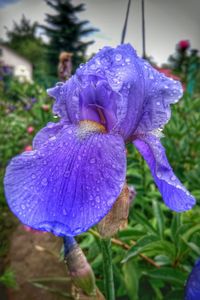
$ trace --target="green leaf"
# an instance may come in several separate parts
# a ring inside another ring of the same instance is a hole
[[[175,213],[174,212],[172,221],[171,226],[171,233],[173,241],[176,241],[177,232],[181,225],[181,215],[177,213]]]
[[[140,272],[139,274],[138,268],[136,262],[132,261],[128,261],[123,265],[124,281],[128,295],[130,300],[138,300],[138,291]]]
[[[153,207],[154,215],[156,219],[157,224],[157,228],[159,233],[160,238],[163,239],[164,233],[164,218],[163,213],[161,209],[160,203],[158,201],[154,200],[153,201]]]
[[[154,278],[161,279],[164,281],[166,281],[172,284],[177,284],[183,286],[187,277],[188,274],[186,273],[182,273],[184,272],[177,269],[166,267],[162,267],[162,268],[151,271],[143,271],[142,273],[147,276],[151,278]]]
[[[134,257],[143,252],[146,247],[150,244],[155,241],[158,241],[158,237],[155,235],[147,235],[138,240],[137,244],[131,247],[126,254],[125,258],[122,260],[122,264],[123,263],[127,262],[130,258]]]
[[[183,242],[192,250],[193,250],[193,252],[199,256],[200,256],[200,247],[196,245],[196,244],[192,242],[189,242],[185,241],[182,237]]]
[[[195,233],[200,231],[200,224],[198,224],[194,226],[189,228],[182,236],[182,237],[185,241],[189,241],[193,234],[195,234]]]
[[[118,237],[121,239],[129,241],[132,239],[134,240],[139,238],[145,235],[146,231],[137,229],[129,227],[127,228],[122,230],[118,232]]]
[[[125,257],[122,262],[123,263],[136,256],[142,253],[147,255],[151,257],[154,257],[160,255],[164,255],[169,258],[169,259],[171,263],[175,259],[176,251],[175,246],[174,244],[170,242],[165,240],[161,240],[155,235],[147,235],[138,240],[137,244],[131,247],[131,249],[127,252]]]
[[[18,288],[17,283],[15,277],[15,275],[13,271],[9,269],[8,269],[6,270],[5,270],[4,274],[0,276],[0,283],[1,283],[10,288],[18,289],[16,288]]]
[[[134,214],[134,219],[145,227],[148,231],[149,232],[154,233],[152,234],[157,234],[156,230],[153,227],[149,221],[140,213],[135,211]]]

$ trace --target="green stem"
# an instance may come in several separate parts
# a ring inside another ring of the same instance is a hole
[[[101,246],[103,258],[103,263],[104,281],[104,285],[106,297],[106,300],[115,300],[115,294],[113,277],[112,258],[112,251],[111,244],[111,240],[110,238],[104,239],[102,237],[101,242]]]

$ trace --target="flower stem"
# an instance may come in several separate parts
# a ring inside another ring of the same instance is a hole
[[[112,258],[111,239],[109,238],[103,239],[102,237],[101,242],[101,247],[103,258],[103,263],[104,281],[104,285],[106,297],[106,300],[115,300],[115,294],[113,277]]]

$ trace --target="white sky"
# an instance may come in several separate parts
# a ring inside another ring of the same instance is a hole
[[[170,54],[174,51],[176,43],[182,39],[189,39],[193,48],[200,49],[200,19],[199,15],[200,11],[200,0],[146,0],[145,4],[146,22],[146,43],[147,55],[151,55],[157,63],[165,62]],[[88,54],[94,52],[106,45],[115,46],[120,43],[121,33],[123,26],[128,0],[71,0],[72,4],[85,3],[86,10],[78,15],[79,19],[89,20],[92,27],[100,28],[100,31],[90,36],[89,39],[94,39],[95,43],[88,48]],[[11,29],[13,20],[20,21],[22,14],[32,21],[37,21],[44,24],[45,13],[53,13],[53,10],[46,4],[44,0],[0,0],[0,36],[5,38],[5,32],[4,25]],[[125,41],[130,43],[135,47],[139,54],[141,54],[141,0],[132,0],[130,11],[127,34]],[[5,5],[2,7],[2,2]]]

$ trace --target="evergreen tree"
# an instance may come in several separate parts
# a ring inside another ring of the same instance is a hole
[[[48,57],[51,68],[52,75],[57,76],[57,70],[58,60],[59,54],[63,51],[65,51],[73,53],[73,65],[74,69],[82,62],[84,61],[84,57],[87,47],[94,42],[93,41],[83,42],[82,38],[96,31],[96,29],[90,28],[88,26],[89,21],[80,21],[76,15],[78,13],[84,11],[84,5],[82,4],[75,6],[71,5],[71,0],[46,0],[48,5],[55,10],[55,14],[46,14],[46,18],[47,26],[41,26],[45,31],[49,39],[49,46],[47,50]]]

